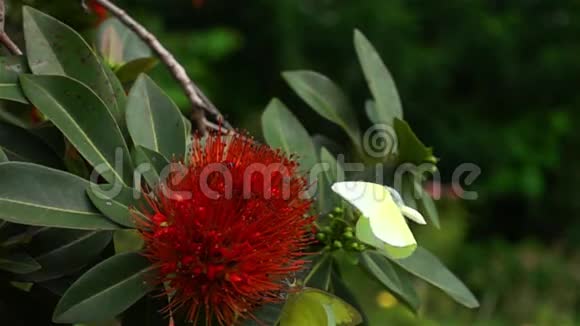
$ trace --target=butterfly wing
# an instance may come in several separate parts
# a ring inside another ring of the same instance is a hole
[[[327,325],[350,326],[358,325],[362,323],[362,318],[359,312],[350,305],[341,299],[329,293],[313,288],[304,288],[302,291],[291,296],[284,307],[280,321],[281,326]]]
[[[369,219],[370,225],[372,232],[377,238],[394,247],[406,247],[416,245],[416,242],[404,218],[398,205],[394,202],[388,189],[381,185],[367,182],[339,182],[332,186],[333,191],[338,194],[358,209],[363,215]]]

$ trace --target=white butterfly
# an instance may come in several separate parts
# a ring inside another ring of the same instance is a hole
[[[406,221],[404,216],[420,224],[426,224],[424,217],[416,210],[405,205],[400,195],[395,189],[378,184],[366,182],[339,182],[332,185],[332,190],[358,209],[364,217],[359,219],[356,228],[356,236],[360,241],[386,251],[389,255],[395,258],[400,258],[408,256],[413,252],[417,245],[416,241]]]

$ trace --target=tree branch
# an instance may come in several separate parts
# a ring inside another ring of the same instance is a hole
[[[123,10],[108,0],[96,0],[94,1],[103,6],[109,12],[135,33],[158,55],[160,59],[168,68],[171,72],[174,78],[180,83],[184,90],[193,107],[191,119],[196,123],[199,130],[203,133],[206,127],[211,127],[205,117],[205,112],[208,112],[221,122],[223,129],[232,129],[231,125],[225,120],[219,111],[201,91],[190,78],[185,69],[165,47],[160,43],[158,39]]]
[[[11,54],[16,55],[22,55],[22,51],[19,48],[11,39],[6,33],[5,30],[5,5],[4,0],[0,0],[0,43],[9,50]]]

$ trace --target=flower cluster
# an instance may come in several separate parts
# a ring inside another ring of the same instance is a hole
[[[162,285],[171,299],[167,311],[172,312],[184,307],[189,321],[205,318],[207,324],[233,325],[238,318],[255,318],[251,311],[263,304],[282,301],[288,289],[288,280],[304,267],[304,250],[313,240],[311,234],[313,217],[308,214],[312,202],[304,196],[308,186],[305,179],[297,173],[298,165],[296,161],[243,135],[231,136],[211,135],[205,138],[195,137],[189,163],[179,162],[173,165],[171,172],[153,192],[150,201],[154,211],[148,214],[148,220],[137,219],[137,225],[145,241],[145,254],[157,268],[157,284]]]

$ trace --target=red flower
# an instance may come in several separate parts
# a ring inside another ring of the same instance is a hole
[[[282,301],[288,290],[288,281],[304,266],[303,251],[312,241],[310,234],[313,218],[308,215],[311,201],[303,197],[307,187],[306,180],[297,174],[298,164],[292,159],[243,135],[228,136],[210,135],[205,140],[205,146],[199,137],[195,138],[189,164],[173,163],[170,174],[155,190],[151,202],[155,213],[148,213],[149,220],[136,220],[145,242],[145,254],[158,269],[157,284],[164,284],[165,292],[172,298],[165,312],[171,312],[184,306],[189,320],[196,321],[204,316],[208,325],[215,321],[221,325],[233,325],[238,318],[255,318],[251,311],[262,304]]]
[[[95,0],[89,0],[88,5],[91,11],[97,15],[99,23],[107,19],[107,11],[105,7],[104,7]]]

